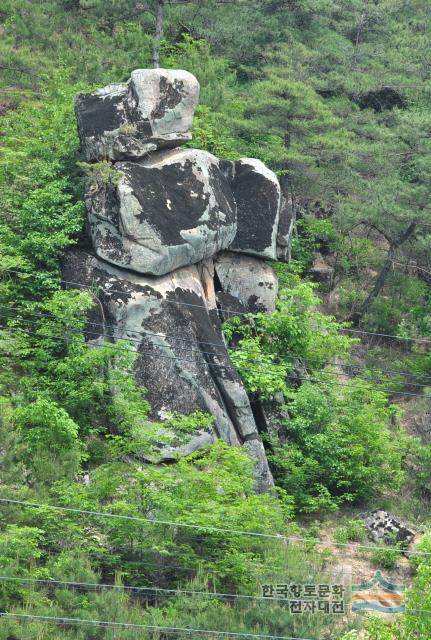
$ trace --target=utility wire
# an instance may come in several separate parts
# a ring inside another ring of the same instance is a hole
[[[213,598],[231,600],[261,601],[270,604],[274,601],[286,604],[288,598],[279,598],[271,596],[255,596],[240,594],[234,594],[175,589],[165,589],[154,587],[139,587],[101,583],[93,583],[71,582],[67,581],[34,579],[6,576],[0,576],[0,581],[7,582],[16,582],[26,584],[33,584],[46,587],[55,586],[64,586],[67,588],[72,588],[90,590],[111,590],[138,593],[142,592],[152,594],[164,593],[174,595],[186,595]],[[418,613],[431,615],[431,610],[411,608],[406,608],[405,613]],[[315,601],[317,598],[300,596],[302,601]]]
[[[71,588],[93,590],[112,590],[136,593],[147,593],[151,595],[165,594],[174,595],[186,595],[229,600],[266,601],[286,602],[286,598],[275,597],[271,596],[256,596],[250,595],[190,590],[178,589],[167,589],[155,587],[135,587],[135,586],[92,583],[62,581],[45,579],[46,580],[6,576],[0,576],[0,581],[7,582],[16,582],[26,584],[34,584],[42,586],[63,586]],[[316,600],[312,597],[301,597],[301,600]]]
[[[159,558],[155,558],[152,562],[148,560],[130,560],[124,557],[125,552],[117,553],[115,548],[109,555],[118,555],[123,565],[149,568],[158,573],[168,573],[170,569],[176,569],[175,574],[179,570],[187,574],[191,574],[202,569],[206,571],[211,570],[211,566],[206,566],[205,563],[210,563],[219,561],[225,563],[226,561],[226,556],[222,556],[216,557],[207,555],[196,558],[196,565],[167,563]],[[268,564],[265,559],[258,563],[257,559],[251,560],[247,558],[247,565],[255,569],[264,570],[264,576],[280,575],[281,572],[289,572],[289,567],[285,558],[286,565],[282,566],[273,564]],[[95,561],[107,559],[103,550],[99,552],[92,551],[87,552],[83,549],[83,553],[87,556],[95,558]],[[331,554],[336,557],[344,558],[346,553],[338,550],[331,550]],[[315,556],[320,566],[321,556]],[[104,562],[104,566],[109,568],[109,564]],[[205,539],[194,538],[193,541]]]
[[[357,334],[369,335],[419,343],[431,344],[431,339],[406,337],[383,333],[366,331],[363,330],[340,327],[339,330]],[[168,304],[174,304],[187,307],[204,309],[208,312],[208,307],[204,305],[201,305],[171,300],[164,299],[160,302]],[[218,311],[236,315],[250,316],[254,315],[253,312],[238,312],[224,308],[217,308]],[[82,283],[64,280],[58,280],[59,283],[72,285],[86,289],[91,290],[90,286]],[[31,274],[21,271],[9,269],[3,269],[2,272],[11,273],[26,276],[36,277],[36,274]],[[124,295],[124,291],[121,291],[113,289],[105,289],[102,287],[97,287],[101,290],[109,294],[118,293],[116,294]]]
[[[148,330],[136,327],[129,327],[124,330],[131,333],[146,336],[152,336],[164,338],[170,338],[179,341],[192,344],[198,344],[214,346],[222,349],[226,349],[227,345],[222,343],[216,343],[207,341],[193,340],[170,335],[157,332],[148,331]],[[0,304],[0,309],[10,310],[16,312],[21,311],[32,316],[41,317],[55,320],[59,320],[53,314],[40,312],[15,306]],[[103,335],[105,337],[111,337],[120,339],[124,339],[121,336],[111,335],[103,333],[108,329],[115,332],[118,328],[118,326],[110,324],[101,323],[90,321],[85,318],[85,326],[90,325],[96,327],[100,327],[104,330],[95,335]],[[135,342],[141,342],[141,339],[127,338],[125,339]],[[81,332],[78,328],[76,331]]]
[[[143,340],[126,336],[121,336],[113,334],[102,334],[99,332],[94,332],[84,329],[76,329],[72,327],[67,329],[68,332],[75,333],[79,335],[91,335],[103,338],[111,338],[118,341],[135,342],[141,345]],[[205,351],[198,349],[187,348],[187,353],[197,353],[201,355],[207,355],[228,358],[229,353],[239,352],[240,348],[230,348],[225,345],[223,352]],[[259,360],[248,360],[248,364],[255,364],[259,366],[282,366],[286,364],[282,362],[266,362]],[[360,370],[368,370],[365,368],[355,367],[355,365],[343,364],[333,362],[323,361],[322,364],[330,366],[352,368],[356,368]],[[400,383],[406,386],[428,388],[431,384],[423,384],[416,382],[410,382],[404,381]],[[326,370],[325,373],[331,375],[345,375],[351,377],[359,377],[345,371],[337,372],[331,372]],[[41,322],[22,318],[20,322],[40,326],[46,326]],[[168,335],[163,335],[150,332],[150,335],[167,338],[173,341],[184,339]],[[386,380],[378,378],[362,378],[377,383],[386,383]],[[161,349],[171,347],[171,345],[156,345],[152,344],[152,348]],[[53,334],[49,335],[37,334],[41,337],[53,338]],[[200,344],[198,341],[186,340],[191,344]],[[250,350],[244,349],[240,353],[254,353]],[[8,316],[0,312],[0,316],[8,320]],[[147,333],[136,331],[144,337]],[[304,358],[300,359],[306,364],[310,364]],[[64,336],[57,335],[58,338],[64,339]],[[230,366],[232,366],[232,361],[228,360]],[[0,309],[6,306],[0,304]],[[383,373],[384,370],[375,370]],[[137,348],[136,353],[141,353]],[[130,329],[127,331],[135,332]],[[222,344],[216,346],[222,347]],[[409,375],[414,376],[414,374]]]
[[[416,338],[400,336],[396,336],[392,334],[381,333],[377,332],[373,332],[356,329],[346,328],[342,327],[338,330],[358,334],[374,336],[389,338],[398,340],[403,341],[408,341],[416,343],[431,344],[431,339],[420,338]]]
[[[0,497],[0,503],[36,508],[43,508],[86,515],[117,519],[129,521],[163,525],[219,533],[226,533],[236,535],[241,535],[259,538],[277,540],[281,542],[296,542],[318,544],[328,546],[348,547],[348,548],[376,550],[388,550],[388,546],[377,546],[323,541],[315,538],[303,538],[299,536],[285,536],[281,534],[273,534],[251,531],[245,531],[233,529],[217,527],[210,525],[186,523],[134,516],[128,516],[120,514],[114,514],[107,512],[94,511],[54,505],[35,503]],[[431,556],[431,552],[399,549],[394,549],[389,547],[393,551],[397,551],[402,554],[413,556]]]
[[[116,350],[122,352],[127,352],[139,356],[145,353],[150,355],[155,359],[166,359],[181,362],[186,362],[194,364],[198,364],[196,360],[175,356],[166,355],[154,350],[165,348],[162,346],[155,345],[153,349],[146,350],[146,349],[135,350],[119,346],[114,343],[97,344],[93,344],[86,343],[85,346],[89,348],[105,348],[107,344],[112,346]],[[311,376],[303,377],[295,373],[288,373],[284,376],[289,380],[344,387],[351,387],[346,383],[330,381],[325,381]],[[242,366],[234,367],[230,361],[228,365],[211,362],[205,359],[203,363],[209,367],[223,369],[226,373],[230,372],[238,375],[242,372],[247,371],[255,371],[255,368]],[[378,390],[389,395],[397,395],[423,398],[423,394],[416,393],[385,388],[377,387]],[[56,335],[49,335],[45,336],[37,332],[26,330],[21,332],[41,338],[46,338],[58,340],[64,342],[64,336]],[[254,361],[259,366],[266,367],[267,369],[279,367],[284,365],[277,362],[270,362]],[[365,382],[385,382],[381,380],[369,378],[364,378],[345,373],[348,376],[353,380],[362,380]],[[335,376],[342,374],[325,370],[321,373]],[[412,386],[428,388],[428,385],[405,383]],[[0,325],[0,329],[8,329],[7,325]],[[214,356],[221,354],[209,353]],[[33,324],[38,324],[30,321]],[[198,352],[202,354],[205,352]]]
[[[41,616],[29,614],[21,614],[5,612],[0,612],[0,617],[29,621],[33,620],[63,624],[90,624],[103,627],[110,627],[134,629],[139,629],[151,631],[158,631],[167,634],[176,634],[181,633],[211,635],[221,636],[229,638],[258,638],[268,640],[315,640],[315,639],[296,637],[279,636],[260,634],[231,632],[227,631],[174,627],[166,627],[162,626],[110,621],[103,621],[92,619],[83,619],[63,617]]]
[[[241,347],[231,347],[226,344],[219,342],[218,343],[174,336],[171,334],[160,333],[140,329],[137,327],[128,327],[124,332],[140,335],[144,337],[149,336],[168,339],[171,341],[194,345],[207,345],[223,350],[219,353],[205,352],[199,349],[197,352],[214,355],[226,355],[226,351],[230,353],[234,353],[239,350],[243,353],[254,353],[252,350]],[[331,361],[322,361],[322,365],[329,365],[350,368],[361,371],[375,371],[378,373],[383,373],[413,377],[419,380],[431,380],[431,376],[421,375],[406,371],[402,371],[375,367],[365,367],[349,363],[342,363]],[[141,344],[142,340],[138,338],[134,338],[129,336],[103,333],[107,329],[113,329],[115,333],[117,326],[85,320],[84,324],[103,328],[103,332],[96,332],[93,334],[101,337],[134,342]],[[56,320],[58,319],[52,314],[34,311],[9,305],[4,305],[0,304],[0,309],[4,309],[7,311],[20,311],[31,316],[40,317]],[[90,332],[86,329],[80,329],[68,328],[68,331],[79,334],[82,333],[90,335]],[[299,358],[306,364],[309,364],[305,358],[296,354],[290,354],[294,357]],[[428,385],[419,385],[415,383],[404,383],[409,386],[430,386]],[[311,352],[307,355],[319,355],[321,354]],[[23,318],[22,321],[28,321]]]
[[[209,306],[183,302],[174,300],[169,300],[165,298],[161,300],[157,298],[158,301],[168,304],[175,304],[181,306],[192,308],[204,309],[207,311],[212,309]],[[62,284],[71,285],[92,291],[92,287],[83,283],[82,283],[60,279],[62,280],[56,280]],[[230,314],[248,316],[252,315],[252,312],[237,312],[231,309],[221,308],[218,307],[213,309]],[[36,274],[31,274],[21,271],[9,269],[3,269],[2,272],[12,273],[14,274],[26,276],[36,277]],[[115,294],[124,295],[124,291],[121,291],[113,289],[105,289],[95,284],[99,290],[109,294]],[[141,274],[137,274],[138,278]],[[150,295],[149,298],[154,297]],[[143,274],[142,277],[146,277]]]
[[[146,353],[150,354],[155,359],[159,358],[179,362],[188,362],[194,364],[199,364],[194,360],[177,356],[171,356],[163,354],[155,350],[166,348],[163,346],[155,345],[150,349],[128,349],[109,342],[102,344],[85,343],[86,348],[104,348],[109,344],[116,350],[122,352],[131,353],[139,357]],[[350,387],[350,385],[343,382],[335,382],[332,380],[324,380],[310,376],[304,377],[295,373],[286,373],[285,377],[290,380],[304,382],[309,382],[317,384],[327,384],[338,387]],[[210,362],[206,358],[201,363],[216,369],[222,369],[227,373],[229,372],[238,375],[244,371],[257,371],[252,367],[245,367],[241,365],[234,367],[230,361],[228,365]],[[423,394],[380,387],[376,389],[389,395],[409,396],[419,398],[424,398]],[[19,329],[24,333],[40,338],[47,338],[64,342],[65,337],[58,335],[45,335],[24,329]],[[362,380],[365,382],[385,383],[385,380],[369,378],[362,378],[345,372],[344,375],[348,376],[351,380]],[[264,367],[268,370],[283,366],[283,363],[277,362],[266,362],[258,361],[258,365]],[[338,376],[343,374],[333,371],[325,370],[321,371],[323,375]],[[412,383],[404,383],[405,385],[428,388],[429,385],[416,384]],[[7,325],[0,325],[0,329],[8,329]],[[210,356],[215,356],[222,355],[207,352]],[[206,352],[198,351],[202,355]]]

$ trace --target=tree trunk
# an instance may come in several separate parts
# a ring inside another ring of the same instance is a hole
[[[155,68],[160,68],[160,47],[161,41],[163,34],[164,10],[165,6],[165,0],[155,0],[156,17],[155,36],[155,40],[152,51],[152,63]]]
[[[354,312],[350,317],[349,320],[356,324],[357,324],[370,307],[379,294],[385,283],[389,272],[392,265],[398,249],[413,233],[417,224],[412,222],[396,241],[390,243],[390,247],[387,254],[381,270],[379,274],[372,290],[367,297],[358,311]]]

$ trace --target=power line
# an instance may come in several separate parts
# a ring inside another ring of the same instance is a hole
[[[145,336],[149,335],[151,336],[174,339],[174,340],[192,344],[196,344],[209,345],[221,348],[226,349],[228,345],[221,343],[216,343],[212,342],[188,339],[161,333],[154,332],[140,329],[136,327],[129,328],[126,329],[128,332]],[[0,304],[0,308],[13,311],[21,311],[26,314],[33,316],[41,317],[56,320],[58,320],[55,315],[9,305],[4,305]],[[85,324],[105,329],[113,329],[114,331],[118,328],[116,325],[101,323],[90,321],[85,318]],[[142,342],[138,339],[130,338],[123,338],[120,336],[106,334],[98,331],[95,335],[102,335],[105,337],[110,337],[120,339],[126,339],[135,342]],[[81,328],[75,331],[81,332]],[[68,330],[74,331],[73,328]]]
[[[431,339],[421,338],[415,338],[383,333],[373,332],[356,329],[352,329],[343,327],[339,327],[339,330],[358,334],[369,335],[390,338],[398,340],[422,343],[431,344]],[[174,304],[187,307],[204,309],[208,312],[208,307],[204,305],[199,305],[178,301],[163,299],[161,302],[169,304]],[[221,308],[216,309],[221,312],[225,312],[229,314],[247,316],[257,315],[252,312],[237,312],[231,309]],[[58,282],[65,284],[69,284],[89,290],[91,290],[90,286],[83,283],[59,279]],[[21,271],[9,269],[3,269],[2,271],[4,272],[27,276],[36,277],[36,274],[31,274]],[[116,293],[123,296],[125,292],[113,289],[105,289],[102,287],[97,287],[102,291],[109,294]]]
[[[197,364],[195,360],[180,357],[161,354],[160,352],[156,352],[152,349],[146,350],[142,349],[138,351],[133,349],[129,349],[119,346],[114,343],[94,344],[90,344],[86,343],[85,346],[89,348],[104,348],[108,345],[118,351],[131,353],[138,356],[142,355],[144,353],[152,355],[155,358],[167,359],[182,362],[187,362]],[[204,360],[203,363],[210,367],[223,369],[227,372],[239,373],[237,369],[230,364],[229,366],[222,364],[215,363]],[[64,336],[55,335],[45,336],[38,333],[26,330],[22,330],[25,334],[33,335],[40,338],[49,338],[64,341]],[[243,367],[242,366],[241,371],[252,371],[255,369]],[[265,363],[256,363],[259,364],[263,364],[266,366],[276,366],[275,364]],[[8,329],[8,327],[4,325],[0,325],[0,329]],[[164,348],[161,346],[157,346],[154,348]],[[294,379],[299,379],[296,375]],[[421,394],[413,394],[417,396]]]
[[[113,343],[95,344],[90,344],[86,343],[85,346],[89,348],[104,348],[108,345],[112,346],[115,350],[130,353],[139,356],[145,353],[150,355],[156,359],[166,359],[181,362],[186,362],[194,364],[198,364],[195,360],[162,354],[151,349],[147,350],[142,349],[138,351],[133,349],[128,349],[117,345]],[[297,381],[306,382],[324,385],[328,384],[332,386],[347,387],[351,385],[344,383],[331,381],[310,377],[302,377],[294,373],[295,374],[285,374],[285,378]],[[209,362],[205,359],[203,363],[210,367],[222,369],[226,372],[230,372],[238,374],[245,371],[255,371],[255,369],[250,367],[238,366],[238,368],[233,367],[231,363],[227,365]],[[398,395],[424,398],[422,394],[396,390],[397,389],[378,388],[378,390],[389,395]],[[27,330],[22,330],[26,334],[33,335],[40,338],[49,338],[64,341],[64,336],[54,335],[48,336],[44,336],[38,333]],[[284,365],[276,362],[256,362],[257,365],[269,368]],[[350,375],[351,380],[361,380],[365,382],[380,382],[377,380],[369,379]],[[339,374],[325,370],[323,373],[334,376]],[[4,325],[0,325],[0,329],[9,329]],[[428,385],[414,385],[410,383],[414,386],[422,386],[428,388]],[[155,346],[156,349],[160,349],[164,346]]]
[[[91,335],[106,338],[111,338],[118,341],[134,342],[141,344],[142,340],[135,338],[110,334],[103,334],[82,329],[68,328],[67,331],[81,335]],[[200,349],[187,349],[187,353],[197,353],[203,355],[207,355],[228,358],[229,354],[241,351],[241,353],[254,353],[250,350],[238,348],[230,348],[224,345],[224,352],[204,351]],[[279,362],[265,362],[261,360],[248,360],[248,364],[255,364],[259,366],[287,366],[287,363]],[[175,341],[183,341],[184,339],[169,335],[163,335],[152,332],[146,333],[147,332],[135,331],[143,336],[150,335],[166,338]],[[368,369],[347,364],[345,365],[334,362],[323,361],[322,364],[331,366],[351,368],[362,370]],[[404,381],[401,383],[406,386],[429,388],[430,384],[423,384],[416,382],[410,382]],[[346,375],[350,377],[359,377],[345,371],[339,372],[341,373],[325,371],[326,374],[333,375]],[[34,325],[43,326],[43,323],[32,320],[22,319],[22,322]],[[378,383],[384,383],[387,381],[377,378],[361,378]],[[55,337],[64,340],[64,336],[44,335],[36,334],[42,337],[50,338]],[[153,348],[160,349],[166,348],[172,345],[156,345],[152,344]],[[199,341],[185,340],[191,344],[201,344]],[[54,318],[47,314],[33,314],[37,316],[42,315],[45,317]],[[214,346],[223,347],[223,344],[211,343],[205,344],[214,344]],[[0,313],[0,317],[8,318],[5,314]],[[11,308],[0,304],[0,308]],[[303,357],[302,360],[305,364],[309,364]],[[376,371],[384,373],[386,371],[375,369]],[[419,378],[421,377],[406,373],[408,375]],[[394,374],[402,375],[399,372],[393,371]],[[131,328],[127,330],[136,333]],[[229,360],[229,367],[233,363]],[[246,370],[242,366],[240,370]],[[137,349],[137,353],[142,352]]]
[[[87,348],[105,348],[108,344],[118,351],[131,353],[138,356],[138,357],[145,353],[150,355],[154,358],[165,359],[181,362],[186,362],[194,364],[199,364],[194,360],[176,356],[166,355],[154,350],[155,349],[161,349],[166,347],[156,345],[153,349],[145,349],[135,350],[119,346],[114,343],[94,344],[84,343]],[[346,383],[323,380],[311,376],[303,377],[295,373],[286,373],[285,376],[289,380],[313,383],[322,385],[327,384],[334,386],[345,387],[351,387]],[[226,372],[234,373],[238,375],[242,372],[247,371],[255,371],[255,368],[242,366],[234,367],[230,361],[228,365],[210,362],[206,359],[202,362],[209,367],[222,369]],[[423,394],[416,393],[385,388],[377,387],[377,390],[390,395],[397,395],[423,398]],[[58,335],[49,335],[45,336],[39,333],[27,330],[21,332],[41,338],[46,338],[58,340],[64,342],[65,337]],[[255,361],[256,365],[268,368],[284,367],[284,363],[272,362]],[[345,373],[352,380],[360,380],[371,383],[372,382],[378,383],[383,381],[376,379],[360,377]],[[410,383],[403,383],[407,385],[412,386],[428,388],[429,385],[425,385]],[[322,374],[335,376],[340,374],[324,370]],[[4,325],[0,325],[0,329],[9,329]],[[206,352],[213,356],[222,355]],[[29,320],[30,324],[39,324]],[[199,351],[202,354],[206,353]]]
[[[146,330],[142,330],[136,327],[127,327],[127,333],[139,334],[144,337],[151,336],[168,339],[177,342],[181,342],[193,345],[206,345],[221,349],[221,353],[205,352],[200,349],[195,351],[203,354],[216,355],[226,355],[226,351],[229,353],[234,353],[238,351],[242,353],[254,353],[253,351],[242,347],[230,347],[226,344],[220,342],[218,343],[194,339],[184,338],[170,334],[159,333]],[[346,363],[341,363],[330,361],[322,361],[323,365],[351,368],[364,371],[375,371],[379,373],[385,373],[413,377],[419,380],[431,380],[431,376],[418,375],[411,372],[387,369],[375,367],[362,367],[358,365]],[[96,332],[92,333],[86,329],[81,329],[67,328],[73,333],[93,335],[101,337],[134,342],[141,344],[141,339],[128,336]],[[32,316],[58,320],[53,314],[45,313],[9,305],[4,305],[0,304],[0,309],[2,308],[8,311],[21,311]],[[117,326],[85,320],[86,325],[101,327],[104,329],[112,329],[116,330]],[[299,355],[291,353],[293,357],[301,358],[302,361],[309,364],[306,359]],[[405,384],[409,386],[430,386],[406,382]],[[33,321],[22,320],[34,324],[38,324]],[[320,355],[317,351],[314,355]],[[307,355],[313,355],[312,352]]]
[[[254,596],[242,594],[234,594],[176,589],[166,589],[154,587],[138,587],[123,585],[117,585],[102,583],[89,583],[65,581],[45,579],[34,579],[11,576],[0,576],[0,581],[7,582],[16,582],[26,584],[33,584],[46,587],[55,586],[63,586],[74,589],[99,590],[109,590],[138,593],[142,592],[152,594],[164,593],[174,595],[187,595],[221,599],[234,600],[261,601],[270,604],[274,601],[286,604],[287,598],[279,598],[271,596]],[[414,613],[427,614],[431,615],[431,610],[411,608],[406,608],[405,613]],[[301,601],[316,601],[312,596],[308,597],[301,596]]]
[[[206,571],[213,568],[204,563],[211,563],[219,561],[225,563],[226,559],[226,554],[218,556],[203,555],[199,557],[195,558],[196,565],[167,563],[162,558],[154,559],[152,562],[148,560],[131,560],[124,557],[124,552],[117,553],[115,546],[110,554],[117,554],[123,565],[135,567],[142,567],[151,568],[159,574],[162,572],[168,572],[168,570],[175,569],[175,575],[179,570],[189,575],[202,569]],[[276,573],[279,575],[281,571],[289,572],[289,567],[286,560],[285,567],[278,564],[268,564],[266,560],[259,562],[257,558],[254,560],[247,559],[247,566],[256,569],[265,570],[265,576]],[[99,557],[104,555],[105,550],[89,552],[83,551],[87,557],[88,556],[103,560],[104,559]],[[345,551],[344,554],[338,550],[331,550],[331,554],[337,557],[345,557]],[[202,542],[205,539],[196,537],[192,540]],[[316,560],[321,561],[321,556],[316,556]],[[108,563],[104,562],[104,566],[109,567]]]
[[[340,327],[339,331],[344,331],[357,334],[369,335],[381,337],[390,338],[402,341],[408,341],[418,343],[431,344],[431,339],[421,338],[415,338],[402,336],[398,336],[390,334],[376,332],[372,332],[363,330]]]
[[[117,585],[102,583],[95,583],[75,582],[44,579],[34,579],[0,575],[0,581],[7,582],[17,582],[25,584],[37,584],[41,586],[65,586],[71,588],[93,590],[112,590],[136,593],[147,593],[151,595],[165,594],[174,595],[186,595],[229,600],[266,601],[286,602],[286,598],[282,598],[270,596],[255,596],[251,595],[201,591],[178,589],[167,589],[155,587],[142,587],[123,585]],[[312,597],[308,598],[300,598],[303,599],[313,599]]]
[[[0,617],[9,618],[28,621],[33,620],[63,624],[91,624],[96,626],[135,629],[139,629],[151,631],[159,631],[168,634],[189,633],[187,634],[198,633],[205,635],[216,635],[231,638],[258,638],[268,640],[315,640],[310,638],[279,636],[261,634],[233,632],[227,631],[174,627],[170,627],[111,621],[103,621],[92,619],[83,619],[63,617],[41,616],[29,614],[21,614],[5,612],[0,612]]]
[[[201,305],[173,300],[164,299],[160,301],[169,304],[174,304],[186,307],[204,309],[208,312],[209,307],[205,305]],[[62,284],[73,285],[88,290],[92,290],[91,286],[82,283],[60,279],[61,280],[56,280]],[[253,315],[252,312],[239,312],[229,309],[217,307],[217,310],[221,312],[225,312],[229,314],[248,316]],[[4,272],[27,276],[36,277],[36,274],[31,274],[21,271],[9,269],[3,269],[0,271]],[[124,291],[121,291],[113,289],[105,289],[99,286],[98,289],[106,293],[124,295]],[[151,298],[155,296],[147,296]]]
[[[313,538],[303,538],[299,536],[285,536],[281,534],[273,534],[251,531],[246,531],[217,527],[210,525],[186,523],[134,516],[129,516],[104,512],[85,510],[69,507],[54,505],[35,503],[0,497],[0,502],[7,504],[19,505],[27,507],[44,508],[68,512],[101,517],[118,519],[136,522],[142,522],[190,529],[205,530],[209,532],[220,533],[229,533],[235,535],[241,535],[259,538],[276,540],[280,542],[299,542],[359,549],[382,550],[388,551],[388,546],[377,546],[357,544],[333,542],[328,542]],[[410,550],[396,549],[390,548],[391,551],[398,552],[405,555],[426,556],[431,556],[431,552]]]

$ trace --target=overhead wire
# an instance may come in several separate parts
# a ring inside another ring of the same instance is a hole
[[[161,332],[155,332],[147,330],[143,330],[137,327],[126,327],[124,333],[121,335],[105,333],[106,329],[112,329],[116,330],[117,326],[104,323],[90,321],[86,319],[84,324],[101,328],[105,331],[101,332],[93,332],[95,336],[138,343],[142,343],[142,340],[125,334],[137,334],[144,337],[150,336],[167,339],[171,341],[194,345],[203,345],[212,346],[222,350],[220,354],[198,350],[201,354],[220,355],[226,356],[226,352],[231,353],[241,350],[241,353],[256,353],[249,349],[241,347],[232,347],[225,343],[219,342],[202,341],[197,339],[184,338],[180,336],[175,336]],[[358,370],[369,371],[375,371],[379,373],[386,373],[398,376],[413,377],[419,380],[431,380],[431,376],[416,374],[406,371],[374,367],[366,367],[357,365],[353,363],[343,363],[331,361],[321,361],[323,365],[351,368]],[[58,320],[53,314],[40,312],[15,306],[0,304],[0,309],[7,311],[15,312],[20,311],[31,316]],[[86,329],[78,329],[71,327],[66,330],[75,333],[82,333],[91,336],[91,332]],[[293,357],[301,358],[301,362],[307,364],[307,360],[303,357],[292,353]],[[413,383],[404,383],[410,386],[430,386]],[[308,352],[308,355],[321,355],[318,353]],[[24,318],[22,319],[35,325],[35,321],[29,321]]]
[[[286,536],[281,534],[260,532],[217,527],[210,525],[192,523],[188,523],[152,518],[148,518],[141,516],[129,516],[122,514],[114,514],[109,512],[86,510],[65,506],[36,503],[0,497],[0,503],[34,508],[49,509],[85,515],[124,520],[128,521],[162,525],[210,532],[215,533],[226,533],[234,535],[247,536],[262,539],[269,539],[276,540],[280,542],[299,542],[303,543],[348,548],[375,550],[388,550],[388,546],[381,546],[334,542],[325,541],[315,538],[306,538],[299,536]],[[431,552],[418,550],[398,549],[391,548],[394,552],[398,551],[400,554],[412,556],[422,556],[426,557],[431,556]]]
[[[166,589],[157,587],[120,585],[101,583],[91,583],[67,581],[44,579],[34,579],[0,575],[0,581],[5,582],[11,582],[31,585],[32,584],[49,587],[52,586],[64,586],[70,588],[89,590],[108,590],[121,591],[135,593],[147,593],[151,595],[169,594],[174,596],[183,595],[195,596],[225,600],[229,600],[264,601],[286,602],[286,598],[270,596],[261,596],[241,594],[203,591],[180,589]],[[303,600],[316,599],[311,596],[309,597],[302,597]]]
[[[135,593],[145,593],[158,595],[162,593],[176,596],[185,595],[193,597],[195,596],[233,601],[238,600],[244,600],[252,602],[258,601],[270,604],[277,602],[285,604],[288,602],[288,597],[261,596],[231,593],[226,593],[177,589],[166,589],[155,587],[142,587],[101,583],[91,583],[64,581],[59,580],[22,578],[14,576],[6,576],[0,575],[0,581],[5,582],[11,582],[29,585],[38,585],[42,587],[64,587],[74,589],[79,589],[100,591],[107,590],[119,591]],[[431,615],[431,610],[412,608],[409,607],[405,609],[405,613],[414,614],[418,613]],[[301,595],[301,601],[316,601],[315,597]]]
[[[339,330],[356,334],[369,335],[394,339],[396,340],[407,341],[418,343],[431,344],[431,339],[421,338],[416,338],[404,336],[398,336],[391,334],[361,330],[344,327],[339,327]],[[187,307],[205,309],[207,312],[210,308],[205,305],[201,305],[173,300],[169,300],[165,298],[161,302],[168,304],[174,304]],[[218,311],[223,312],[237,316],[241,315],[250,317],[250,316],[254,315],[253,312],[238,312],[233,310],[220,307],[216,307]],[[62,284],[67,284],[86,289],[91,291],[93,289],[90,286],[82,283],[60,279],[57,281]],[[29,274],[25,272],[11,269],[2,269],[1,273],[11,273],[23,276],[30,276],[35,277],[35,274]],[[124,296],[124,291],[121,291],[113,289],[105,289],[99,286],[98,289],[110,294],[116,293]]]
[[[177,356],[163,354],[155,350],[166,348],[164,345],[152,345],[153,349],[129,349],[119,346],[114,343],[106,343],[102,344],[86,343],[87,348],[104,348],[108,345],[121,352],[127,352],[139,356],[145,353],[156,359],[166,359],[179,362],[185,362],[197,364],[195,360]],[[327,384],[334,386],[345,387],[351,387],[347,383],[324,380],[309,375],[305,376],[295,373],[286,373],[285,376],[289,380],[313,383],[322,385]],[[208,367],[222,369],[226,372],[230,372],[238,375],[242,372],[256,370],[252,367],[241,366],[235,367],[231,362],[227,365],[209,361],[205,358],[203,362]],[[378,390],[389,395],[397,395],[423,398],[423,394],[380,387],[378,387]],[[365,382],[385,383],[385,381],[371,378],[365,378],[358,376],[354,376],[344,373],[331,372],[325,369],[321,373],[334,376],[346,375],[353,380],[362,380]],[[33,335],[39,338],[48,338],[64,342],[66,336],[54,335],[44,335],[34,331],[22,330],[26,334]],[[283,366],[284,363],[255,361],[255,364],[269,369]],[[416,384],[412,383],[403,383],[409,386],[421,387],[428,388],[429,385]],[[206,354],[214,356],[221,355],[208,352],[198,351],[202,355]],[[0,325],[0,329],[8,329],[7,325]],[[28,321],[33,324],[37,324],[36,322]]]
[[[90,624],[103,627],[111,627],[162,632],[165,634],[176,634],[180,633],[195,634],[202,634],[205,636],[218,636],[230,638],[256,638],[267,640],[316,640],[308,638],[260,634],[214,630],[198,629],[186,627],[169,627],[157,625],[149,625],[133,623],[110,621],[104,621],[93,619],[84,619],[64,617],[45,616],[30,614],[20,614],[0,611],[0,617],[9,618],[28,621],[33,620],[63,624]]]
[[[138,351],[119,346],[114,343],[94,344],[85,343],[88,348],[105,348],[108,344],[118,351],[131,353],[139,356],[145,353],[150,355],[155,359],[166,359],[179,362],[186,362],[196,364],[195,360],[174,356],[166,355],[154,350],[162,347],[157,346],[153,349],[146,350],[142,349]],[[350,387],[348,383],[337,382],[330,380],[324,380],[310,376],[304,377],[296,373],[288,373],[284,376],[290,380],[324,385],[328,385],[342,387]],[[230,372],[236,374],[246,371],[255,371],[255,368],[241,366],[237,368],[204,360],[203,362],[207,367],[222,369],[226,372]],[[395,395],[417,397],[423,398],[422,394],[380,387],[378,390],[389,395]],[[259,365],[271,369],[281,365],[275,362],[262,363]],[[362,380],[365,382],[373,382],[372,378],[364,378],[357,376],[350,376],[350,379]],[[25,330],[24,333],[38,337],[47,337],[35,332]],[[333,376],[342,374],[325,370],[322,372]],[[64,336],[49,336],[50,338],[64,341]],[[0,329],[7,329],[6,325],[0,325]],[[413,385],[416,386],[423,386],[428,388],[428,385]]]

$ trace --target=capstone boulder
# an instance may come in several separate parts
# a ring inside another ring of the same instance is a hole
[[[199,99],[199,84],[195,77],[187,71],[160,69],[137,69],[131,73],[128,83],[111,84],[92,93],[80,94],[76,97],[75,106],[81,145],[87,161],[138,159],[157,149],[175,147],[190,140],[193,115]]]

